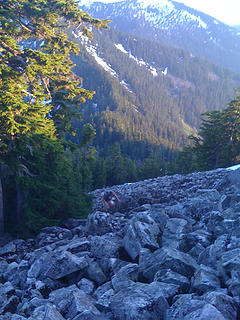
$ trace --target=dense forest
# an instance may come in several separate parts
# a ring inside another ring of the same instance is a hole
[[[103,156],[107,156],[109,146],[117,142],[121,143],[122,152],[132,159],[141,160],[149,156],[149,149],[157,145],[162,147],[166,161],[171,159],[166,156],[183,147],[188,142],[187,136],[196,133],[200,125],[200,115],[206,111],[222,109],[234,94],[234,89],[240,86],[240,77],[233,73],[198,57],[192,56],[189,52],[182,50],[160,45],[159,43],[129,36],[116,30],[110,30],[95,34],[93,40],[83,43],[82,38],[75,40],[81,47],[79,55],[71,57],[75,64],[74,72],[82,76],[84,86],[96,91],[92,101],[83,104],[83,123],[75,126],[79,128],[86,122],[91,122],[95,127],[97,134],[94,144]],[[86,49],[93,48],[99,57],[103,57],[115,72],[115,76],[105,70]],[[124,53],[115,47],[120,43],[126,52]],[[155,75],[151,72],[154,67]]]
[[[92,18],[86,12],[80,11],[73,0],[64,3],[60,0],[45,1],[15,0],[0,1],[0,72],[1,76],[0,89],[0,235],[6,230],[14,235],[25,237],[35,235],[43,226],[54,225],[69,217],[86,217],[91,208],[91,200],[88,192],[96,188],[140,180],[161,175],[210,169],[235,163],[239,158],[239,114],[240,100],[239,95],[223,110],[224,103],[230,100],[233,84],[238,84],[240,80],[235,74],[215,66],[182,50],[165,47],[139,39],[133,39],[115,31],[104,30],[98,33],[89,31],[92,26],[98,29],[106,29],[109,21]],[[93,34],[101,52],[107,56],[118,77],[111,77],[97,64],[81,42],[77,44],[67,37],[75,27],[79,30],[84,37],[92,38]],[[120,43],[136,58],[155,68],[160,75],[155,78],[150,71],[146,72],[134,59],[130,62],[124,54],[110,43],[110,39],[116,43]],[[206,112],[198,135],[197,130],[200,122],[196,115],[196,104],[198,113]],[[188,142],[188,134],[191,134],[190,145],[181,151]],[[179,67],[172,62],[177,60],[185,66]],[[169,70],[168,77],[162,74],[167,66]],[[129,87],[118,83],[124,79]],[[30,44],[39,43],[35,48]],[[146,52],[146,46],[152,50]],[[185,104],[189,105],[189,109],[185,109]]]
[[[88,214],[88,198],[82,189],[82,177],[81,172],[77,170],[81,155],[86,152],[95,130],[88,126],[84,129],[80,146],[75,146],[66,140],[66,134],[75,135],[71,123],[73,118],[79,117],[79,110],[81,103],[92,97],[93,92],[86,90],[80,86],[80,79],[71,72],[73,65],[70,59],[70,54],[77,54],[79,50],[75,44],[68,40],[66,30],[71,26],[81,26],[82,33],[87,36],[92,36],[88,27],[107,28],[107,21],[91,18],[86,12],[80,11],[74,0],[70,0],[66,3],[60,0],[47,1],[43,0],[34,1],[22,0],[5,0],[0,2],[0,138],[0,215],[1,235],[4,231],[4,226],[13,234],[26,236],[32,234],[44,226],[58,223],[62,219],[71,216],[79,217]],[[20,45],[20,41],[31,39],[41,42],[38,50]]]

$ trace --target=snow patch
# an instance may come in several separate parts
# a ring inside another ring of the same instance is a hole
[[[226,169],[230,170],[236,170],[240,168],[240,164],[236,165],[235,165]]]
[[[93,56],[97,63],[106,71],[110,73],[113,77],[118,78],[118,76],[116,72],[111,68],[111,66],[106,63],[103,58],[99,57],[97,53],[96,48],[92,46],[86,46],[86,49],[89,54]]]
[[[131,54],[131,52],[129,52],[124,48],[122,44],[115,44],[115,47],[119,50],[125,54],[127,54],[129,58],[133,59],[138,65],[146,67],[148,71],[150,71],[154,77],[156,77],[158,76],[157,69],[145,62],[143,59],[139,59]]]
[[[152,67],[150,67],[150,71],[154,77],[157,77],[158,75],[156,68]]]
[[[94,2],[109,3],[117,2],[121,2],[123,0],[80,0],[79,2],[79,6],[83,6],[90,7]]]
[[[115,44],[115,47],[122,52],[126,54],[128,54],[128,52],[124,49],[123,45],[119,43],[120,44]]]
[[[190,19],[190,20],[198,22],[199,26],[203,28],[203,29],[207,29],[207,24],[199,17],[201,16],[196,17],[196,16],[186,11],[184,11],[185,17]]]
[[[150,6],[153,7],[165,7],[163,6],[170,7],[174,7],[172,3],[170,1],[166,0],[160,0],[156,1],[156,2],[155,4],[153,0],[138,0],[138,2],[141,6],[142,8],[146,8]]]
[[[120,81],[120,84],[124,87],[131,93],[133,93],[133,91],[129,88],[129,84],[126,84],[128,83],[124,80]]]
[[[166,76],[168,72],[168,68],[167,66],[164,70],[163,72],[162,70],[162,74]]]

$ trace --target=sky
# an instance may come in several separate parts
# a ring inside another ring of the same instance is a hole
[[[240,0],[180,0],[177,2],[181,2],[190,7],[191,7],[208,14],[227,24],[232,25],[240,25]]]
[[[210,15],[215,18],[227,24],[232,25],[240,25],[240,0],[177,0],[175,1],[183,3],[188,6],[196,9]],[[105,0],[102,2],[116,2],[121,1],[123,0]],[[159,1],[157,0],[152,0],[152,3]],[[101,0],[91,0],[94,1],[100,1],[101,3]]]

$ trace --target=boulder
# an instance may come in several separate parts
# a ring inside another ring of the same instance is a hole
[[[137,281],[138,277],[138,265],[136,264],[128,264],[120,269],[112,278],[111,283],[112,281],[112,286],[115,292],[117,292],[121,290],[129,287]]]
[[[200,253],[198,258],[198,262],[199,264],[203,264],[207,266],[209,266],[217,270],[218,268],[219,260],[221,260],[222,255],[227,249],[227,237],[223,235],[223,236],[218,238],[213,244],[209,246]]]
[[[82,226],[84,227],[86,225],[86,221],[88,220],[84,219],[78,219],[70,218],[61,222],[60,227],[71,230],[77,227]]]
[[[87,294],[91,296],[94,291],[94,283],[88,279],[84,278],[82,278],[78,283],[78,287]]]
[[[71,239],[73,235],[72,234],[70,230],[64,228],[58,227],[45,227],[47,228],[43,228],[36,238],[36,240],[39,246],[42,246],[54,243],[55,242],[65,239]]]
[[[16,312],[19,301],[19,298],[15,295],[13,295],[9,297],[5,294],[4,294],[0,296],[0,314],[4,314],[8,312],[12,313],[13,315]]]
[[[109,233],[115,230],[114,218],[112,214],[105,212],[97,211],[92,213],[88,216],[86,225],[85,230],[88,234],[98,235],[102,235],[108,233]],[[120,230],[120,225],[116,228]]]
[[[154,281],[158,281],[166,283],[178,285],[179,287],[179,291],[182,293],[187,293],[190,287],[190,282],[188,278],[178,273],[174,272],[170,269],[163,269],[161,270],[156,272],[155,276],[154,277]]]
[[[109,317],[105,315],[96,315],[89,311],[85,311],[83,312],[79,315],[78,315],[71,320],[112,320],[112,317]]]
[[[193,294],[184,294],[177,296],[174,298],[174,302],[168,311],[167,314],[166,320],[183,320],[187,316],[193,312],[202,308],[207,304],[203,301],[199,299]]]
[[[139,254],[142,248],[148,248],[153,251],[159,248],[160,238],[161,235],[160,230],[157,224],[151,217],[147,212],[140,212],[134,217],[130,220],[128,228],[125,236],[123,240],[123,245],[125,249],[132,259],[134,261]]]
[[[49,303],[44,306],[41,306],[35,309],[33,313],[30,318],[27,319],[29,320],[41,320],[45,319],[50,320],[65,320],[61,314],[59,312],[52,304]]]
[[[99,258],[107,258],[118,257],[120,246],[121,248],[121,238],[111,233],[107,234],[105,234],[101,236],[92,236],[90,240],[90,250],[94,257]]]
[[[83,291],[79,289],[74,285],[65,288],[61,288],[50,293],[49,297],[49,301],[55,305],[59,311],[64,317],[72,319],[79,314],[85,311],[90,311],[94,314],[101,314],[94,305],[94,299]]]
[[[16,253],[17,249],[16,245],[14,241],[13,241],[9,243],[8,243],[4,246],[0,248],[0,256],[3,256]]]
[[[189,277],[194,274],[194,272],[198,269],[198,265],[194,259],[190,255],[171,248],[161,248],[151,254],[146,252],[140,256],[139,263],[139,272],[141,272],[144,278],[151,282],[152,282],[157,271],[164,269],[169,269],[184,276]]]
[[[111,307],[110,307],[112,299],[113,299],[114,295],[115,294],[113,289],[110,289],[104,293],[97,301],[95,304],[96,308],[102,312],[107,312],[111,311]]]
[[[84,257],[78,257],[74,255],[67,251],[61,253],[49,252],[44,254],[37,259],[35,261],[30,268],[28,272],[28,277],[43,280],[49,278],[53,280],[57,280],[72,274],[75,272],[79,272],[85,270],[88,266],[88,260]]]
[[[215,319],[222,320],[226,320],[226,318],[219,312],[217,308],[216,308],[210,304],[206,304],[203,308],[197,310],[189,314],[185,317],[182,319],[187,320],[210,320]]]
[[[112,289],[112,284],[110,280],[109,282],[107,282],[104,284],[98,287],[94,292],[93,297],[97,300],[99,300],[103,294],[104,294],[111,289]]]
[[[185,234],[191,231],[191,225],[189,225],[188,221],[184,219],[176,218],[170,218],[167,222],[164,229],[162,237],[162,246],[175,248],[178,249],[179,247],[179,242]]]
[[[137,283],[129,288],[127,288],[122,290],[113,296],[111,302],[110,307],[116,320],[154,320],[165,319],[165,315],[168,308],[168,304],[161,291],[157,286],[151,286],[151,284],[141,284]]]
[[[221,313],[225,318],[226,320],[230,320],[237,319],[238,311],[238,305],[234,299],[230,296],[220,292],[211,292],[209,293],[208,293],[203,297],[205,301],[206,301],[212,305],[221,312]]]
[[[99,285],[100,285],[107,281],[107,279],[105,275],[97,262],[93,261],[90,261],[86,272],[89,279],[95,282]]]
[[[203,265],[202,264],[196,272],[195,271],[193,285],[193,290],[200,294],[210,290],[214,290],[221,287],[220,282],[220,281],[217,275],[216,271],[215,271],[211,268]]]
[[[226,272],[230,272],[234,269],[236,270],[240,268],[240,248],[237,248],[226,252],[222,254],[221,261],[222,265]]]
[[[165,226],[169,218],[170,217],[166,214],[164,209],[158,209],[153,207],[155,206],[151,206],[150,213],[150,215],[157,224],[161,232],[163,232]]]

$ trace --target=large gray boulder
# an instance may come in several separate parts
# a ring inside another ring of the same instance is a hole
[[[192,276],[199,266],[195,260],[191,256],[187,254],[171,248],[161,248],[152,253],[148,252],[142,252],[139,261],[139,272],[142,273],[143,277],[150,282],[152,282],[157,271],[164,269],[169,269],[184,276],[188,277]]]
[[[154,277],[154,281],[158,281],[176,285],[179,286],[179,291],[182,293],[187,293],[190,287],[190,280],[186,277],[178,273],[174,272],[170,269],[163,269],[161,270],[156,272],[155,276]]]
[[[47,228],[43,228],[36,238],[36,240],[39,246],[43,246],[46,245],[51,244],[60,240],[67,239],[71,239],[73,236],[70,230],[64,228],[58,227],[45,227]]]
[[[94,304],[95,300],[90,296],[83,291],[79,289],[74,285],[72,286],[65,288],[58,289],[50,293],[49,297],[49,301],[55,305],[60,313],[66,318],[72,319],[78,315],[85,311],[89,311],[97,315],[101,313],[97,309]]]
[[[96,211],[88,215],[86,226],[85,229],[86,233],[96,235],[102,235],[107,233],[114,232],[121,230],[125,223],[124,215],[123,217],[122,215],[119,217],[116,212],[115,214],[111,214],[107,212],[97,211]]]
[[[118,257],[119,253],[119,250],[122,245],[121,240],[122,239],[112,233],[108,233],[101,236],[92,236],[90,240],[90,250],[94,257],[99,258],[109,258]]]
[[[177,296],[174,298],[174,302],[168,311],[166,319],[169,320],[183,320],[187,316],[193,312],[202,308],[205,306],[206,302],[202,301],[203,300],[198,299],[198,297],[193,294],[184,294]]]
[[[121,268],[112,278],[111,283],[112,281],[112,286],[115,292],[117,292],[123,289],[128,288],[136,282],[138,278],[138,265],[136,264],[127,264],[127,265]]]
[[[137,258],[142,248],[148,248],[153,251],[159,248],[160,239],[161,233],[159,228],[157,224],[149,214],[148,212],[139,212],[130,220],[128,228],[125,236],[123,240],[123,245],[125,249],[131,257],[133,261]]]
[[[73,273],[78,271],[79,272],[85,270],[88,266],[88,260],[84,257],[78,257],[74,255],[67,251],[61,253],[49,252],[44,254],[37,259],[35,261],[30,268],[28,272],[28,277],[43,280],[49,278],[53,280],[57,280],[72,274]]]
[[[189,314],[185,317],[182,319],[187,320],[211,320],[215,319],[222,320],[226,320],[226,318],[219,312],[217,308],[210,304],[206,304],[203,308],[197,310]]]
[[[193,285],[193,290],[200,294],[201,294],[207,291],[214,290],[221,287],[220,281],[217,275],[216,271],[209,267],[203,265],[202,264],[196,272],[195,271]]]
[[[46,305],[36,308],[30,318],[27,319],[32,320],[41,320],[45,319],[50,320],[65,320],[65,319],[52,304],[46,304]]]
[[[127,289],[124,289],[120,291],[112,297],[111,305],[110,306],[116,320],[161,320],[165,319],[165,315],[168,308],[168,304],[166,299],[164,297],[162,292],[157,285],[155,287],[151,284],[141,284],[137,283],[134,285]]]
[[[238,306],[235,300],[231,297],[221,292],[210,292],[203,296],[205,301],[206,301],[218,309],[225,318],[226,320],[230,320],[237,319],[238,311]]]
[[[178,218],[170,218],[167,222],[164,229],[162,237],[162,246],[175,248],[178,249],[179,247],[179,241],[183,238],[185,234],[190,232],[191,230],[191,225],[187,220]]]

